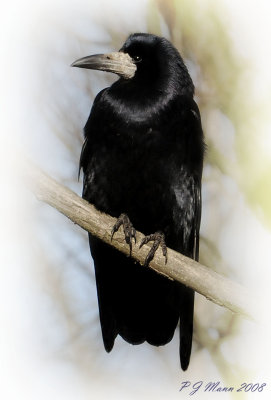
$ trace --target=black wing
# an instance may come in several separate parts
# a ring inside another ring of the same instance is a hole
[[[185,128],[182,134],[185,139],[185,148],[186,154],[180,173],[180,184],[179,191],[181,198],[177,207],[185,208],[174,214],[180,216],[180,220],[175,222],[180,224],[182,229],[180,240],[182,242],[179,251],[188,256],[198,261],[199,257],[199,236],[201,217],[201,209],[202,205],[201,194],[201,183],[204,151],[205,147],[203,139],[203,134],[199,110],[197,104],[191,99],[185,98],[185,107],[182,112],[182,121],[181,126]],[[182,369],[186,370],[189,363],[192,344],[193,328],[194,300],[194,291],[191,289],[182,285],[180,288],[181,297],[180,312],[180,357]]]
[[[204,140],[200,114],[197,104],[193,101],[191,105],[192,106],[190,110],[193,115],[193,121],[194,129],[196,133],[198,144],[196,144],[197,156],[196,171],[194,171],[194,181],[193,188],[195,203],[195,209],[194,232],[194,236],[193,257],[197,262],[199,258],[199,235],[201,219],[202,202],[201,193],[201,185],[203,164],[203,160],[204,154],[206,147]]]
[[[84,129],[84,133],[85,139],[82,147],[79,164],[78,178],[82,168],[85,175],[89,169],[91,162],[93,151],[91,144],[94,140],[92,142],[92,126],[95,126],[95,130],[93,133],[96,136],[99,123],[99,119],[103,120],[102,115],[100,118],[100,111],[102,108],[102,104],[101,99],[103,92],[107,89],[104,89],[98,93],[94,100],[92,108]],[[84,186],[86,184],[84,181]]]

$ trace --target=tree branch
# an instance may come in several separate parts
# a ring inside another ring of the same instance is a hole
[[[165,259],[160,248],[156,253],[154,259],[150,262],[150,267],[159,273],[164,275],[170,279],[178,281],[190,287],[213,302],[243,316],[254,319],[256,315],[252,302],[255,304],[255,297],[240,285],[215,272],[203,265],[175,251],[168,248],[168,261],[165,265]],[[124,239],[122,230],[116,232],[111,242],[111,231],[116,219],[106,214],[100,212],[93,206],[69,189],[58,183],[36,167],[31,164],[26,166],[27,176],[31,191],[35,194],[38,199],[50,205],[62,213],[79,226],[120,251],[129,256],[129,248]],[[132,257],[143,265],[146,256],[151,248],[151,244],[146,244],[139,250],[139,244],[144,236],[141,232],[136,232],[137,244],[133,244]]]

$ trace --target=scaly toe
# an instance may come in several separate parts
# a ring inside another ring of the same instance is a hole
[[[136,244],[136,231],[133,226],[129,219],[129,217],[124,213],[120,215],[112,229],[111,234],[111,240],[112,240],[114,235],[119,229],[122,224],[123,226],[124,235],[126,243],[129,245],[130,251],[130,255],[131,257],[132,247],[132,240],[133,238]]]
[[[162,252],[165,258],[165,265],[167,262],[167,249],[165,241],[165,236],[163,232],[159,231],[155,233],[144,237],[140,244],[139,248],[140,248],[145,244],[151,241],[153,241],[154,242],[145,260],[144,265],[144,266],[148,266],[151,261],[154,257],[155,253],[159,246],[160,245],[162,249]]]

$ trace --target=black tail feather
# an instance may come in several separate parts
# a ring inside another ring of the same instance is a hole
[[[193,328],[194,301],[194,291],[191,289],[186,287],[182,287],[181,291],[182,291],[181,309],[180,322],[180,346],[179,350],[180,354],[180,360],[181,366],[184,371],[187,369],[189,364],[192,346]]]

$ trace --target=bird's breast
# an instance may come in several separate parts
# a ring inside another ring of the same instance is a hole
[[[117,217],[123,212],[127,213],[136,228],[148,232],[162,229],[156,224],[164,218],[170,218],[167,216],[169,201],[170,191],[169,184],[170,180],[169,176],[170,172],[169,163],[164,153],[165,147],[159,138],[160,133],[150,126],[139,134],[136,130],[132,130],[125,132],[120,130],[111,131],[109,141],[104,141],[96,150],[95,155],[92,160],[92,164],[90,169],[92,172],[88,174],[91,179],[88,200],[93,203],[99,209],[112,215]]]

